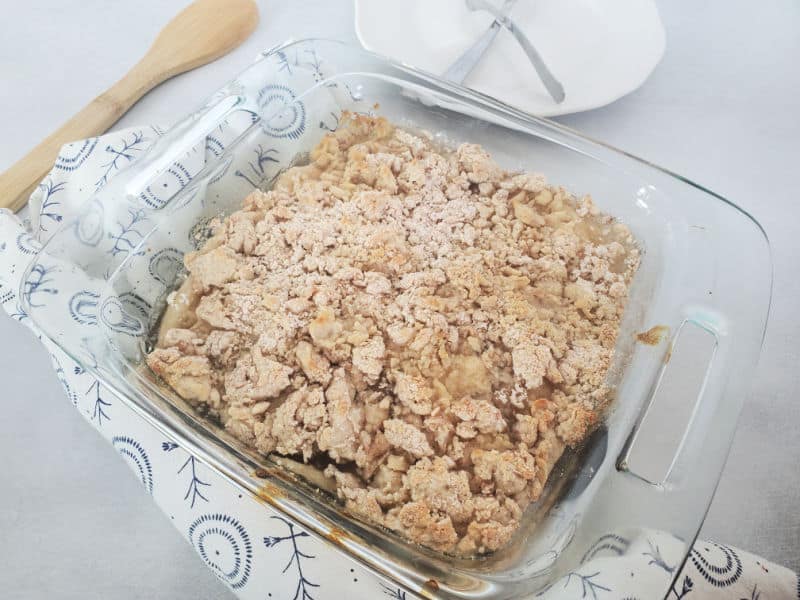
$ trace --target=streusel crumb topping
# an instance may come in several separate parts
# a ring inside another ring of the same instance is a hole
[[[328,134],[312,152],[310,164],[287,169],[269,192],[253,191],[240,209],[221,222],[202,249],[185,257],[188,279],[170,297],[149,366],[184,399],[221,422],[228,431],[263,454],[275,452],[304,461],[327,462],[324,473],[349,511],[428,547],[462,556],[491,552],[504,545],[518,527],[523,510],[541,495],[549,474],[566,447],[580,443],[598,419],[610,396],[605,382],[632,276],[640,258],[629,229],[598,211],[588,196],[576,199],[561,187],[549,185],[540,174],[506,172],[477,144],[463,144],[454,151],[439,149],[427,137],[396,128],[382,118],[346,114],[337,132]]]

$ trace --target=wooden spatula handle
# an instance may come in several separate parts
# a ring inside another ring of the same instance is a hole
[[[24,205],[39,182],[52,167],[60,149],[66,143],[99,135],[106,131],[147,91],[159,83],[158,81],[136,81],[137,70],[133,69],[125,78],[97,97],[60,127],[4,172],[0,174],[0,207],[16,211]]]
[[[167,79],[216,59],[237,46],[252,33],[258,21],[258,10],[254,0],[195,0],[165,26],[141,61],[111,88],[99,96],[0,176],[0,208],[9,208],[15,211],[24,206],[30,194],[52,166],[61,147],[66,143],[102,134],[148,91]]]

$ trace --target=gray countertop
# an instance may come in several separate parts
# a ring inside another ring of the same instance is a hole
[[[741,205],[760,221],[771,238],[775,271],[773,306],[761,362],[742,414],[730,458],[701,535],[755,552],[796,570],[800,568],[800,401],[800,318],[800,213],[795,186],[800,158],[800,4],[793,0],[754,4],[741,0],[711,0],[690,5],[662,2],[660,7],[667,32],[666,57],[641,89],[605,108],[557,119],[570,126],[689,177]],[[46,353],[24,326],[0,316],[0,378],[5,411],[0,421],[0,448],[5,472],[0,483],[0,583],[4,599],[112,597],[121,600],[140,598],[200,599],[231,597],[158,510],[114,450],[91,430],[63,395]],[[0,147],[1,171],[132,65],[162,25],[187,2],[183,0],[162,1],[50,0],[33,3],[14,3],[5,12],[0,47],[0,120],[4,142]],[[242,47],[213,64],[162,85],[136,105],[118,126],[173,122],[251,61],[258,51],[290,37],[323,36],[354,41],[352,5],[348,0],[294,2],[260,1],[263,22]]]

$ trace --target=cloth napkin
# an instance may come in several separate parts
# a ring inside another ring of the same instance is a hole
[[[107,439],[129,465],[156,502],[209,568],[242,600],[333,600],[342,598],[411,600],[414,596],[381,579],[312,536],[295,523],[242,492],[156,430],[39,332],[20,306],[18,291],[25,268],[37,250],[92,193],[103,187],[114,174],[145,151],[163,132],[156,126],[127,129],[64,146],[54,167],[31,197],[26,218],[21,219],[7,211],[0,211],[0,303],[9,317],[24,322],[49,350],[55,372],[72,404],[100,435]],[[667,597],[673,600],[800,600],[800,582],[794,572],[741,550],[711,541],[697,541],[684,565],[680,566],[682,545],[665,532],[622,532],[602,536],[584,557],[582,565],[532,597],[547,599],[657,600],[677,571],[681,569]],[[48,293],[46,281],[26,282],[26,290],[35,284],[37,293]]]

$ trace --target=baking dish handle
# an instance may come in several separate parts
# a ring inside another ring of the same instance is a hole
[[[708,307],[693,307],[683,310],[683,319],[666,345],[662,366],[655,379],[649,397],[630,432],[617,461],[618,469],[666,492],[683,490],[700,484],[696,479],[707,470],[694,468],[699,462],[719,464],[715,472],[721,472],[735,429],[740,405],[725,401],[726,374],[733,336],[724,317]]]
[[[124,195],[145,210],[159,210],[165,207],[187,187],[219,162],[220,150],[232,144],[258,120],[255,106],[251,106],[245,96],[229,89],[229,93],[215,97],[202,109],[187,117],[156,142],[152,148],[140,160],[132,176],[124,180]]]

